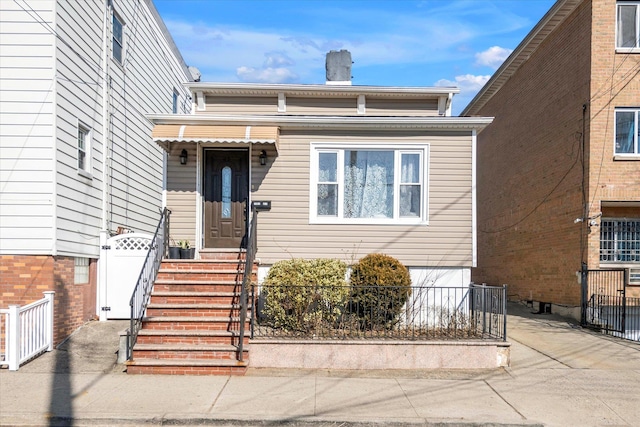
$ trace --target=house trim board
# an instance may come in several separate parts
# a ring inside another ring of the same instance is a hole
[[[223,94],[227,92],[244,95],[252,95],[257,92],[263,95],[276,95],[280,93],[297,96],[312,96],[320,94],[343,95],[373,94],[377,96],[388,95],[392,96],[423,97],[430,95],[436,97],[440,95],[456,94],[460,93],[460,89],[452,86],[421,87],[378,86],[356,85],[351,86],[343,85],[309,84],[264,84],[228,83],[190,82],[184,85],[193,92],[199,91],[208,93]]]
[[[472,254],[472,267],[477,267],[478,251],[477,221],[477,145],[477,133],[474,129],[472,132],[472,177],[471,175],[472,183]]]
[[[58,248],[57,241],[58,235],[57,231],[58,215],[58,190],[57,186],[58,180],[58,152],[57,148],[58,134],[58,111],[55,107],[52,113],[52,157],[52,177],[53,181],[52,186],[52,228],[51,232],[52,244],[51,252],[52,256],[56,257]],[[54,34],[52,37],[53,41],[51,45],[52,51],[52,65],[53,83],[52,87],[53,93],[53,102],[57,107],[58,99],[57,61],[58,55],[57,39]],[[54,8],[52,19],[52,26],[55,32],[57,29],[58,3],[56,2]]]
[[[259,115],[186,115],[149,114],[145,116],[156,125],[164,124],[197,125],[212,125],[227,126],[231,125],[258,126],[282,126],[291,129],[323,128],[340,129],[364,129],[368,130],[387,129],[419,129],[442,130],[454,130],[458,131],[471,130],[481,131],[493,121],[493,117],[448,117],[416,116],[398,117],[392,116],[388,117],[380,116],[293,116]]]

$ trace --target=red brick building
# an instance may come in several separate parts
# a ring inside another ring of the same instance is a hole
[[[461,114],[473,116],[494,116],[494,121],[478,137],[478,267],[472,271],[473,281],[508,285],[510,299],[551,303],[552,311],[579,317],[581,297],[580,273],[583,263],[590,269],[621,267],[630,269],[632,279],[636,268],[640,269],[640,144],[638,120],[640,111],[640,44],[638,40],[640,2],[624,0],[558,0]],[[629,282],[627,295],[634,295],[639,290]]]

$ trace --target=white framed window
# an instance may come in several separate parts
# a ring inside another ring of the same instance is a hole
[[[311,148],[310,189],[310,223],[400,224],[427,224],[427,194],[428,144],[401,145],[381,144],[340,144],[312,143]]]
[[[89,283],[89,264],[90,266],[89,258],[76,257],[74,260],[74,284],[84,284]]]
[[[112,17],[112,31],[113,35],[112,46],[112,55],[121,65],[123,62],[124,38],[123,26],[122,22],[116,14],[114,13]]]
[[[625,263],[640,263],[640,218],[602,218],[600,228],[600,262]]]
[[[616,50],[621,52],[640,51],[639,39],[640,29],[640,1],[629,1],[617,0],[616,32]]]
[[[639,134],[640,130],[638,126],[638,114],[640,109],[624,109],[620,108],[615,110],[615,140],[614,155],[619,156],[632,155],[636,156],[640,154],[640,147],[638,146]]]
[[[77,168],[79,173],[90,175],[91,171],[91,131],[89,127],[78,122],[77,131]]]
[[[177,114],[178,112],[178,105],[179,95],[176,89],[173,90],[172,99],[172,112],[173,114]]]

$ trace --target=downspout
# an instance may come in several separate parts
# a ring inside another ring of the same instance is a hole
[[[588,278],[588,256],[585,256],[588,244],[588,237],[590,229],[589,220],[590,208],[587,196],[587,185],[586,181],[587,177],[586,150],[586,121],[588,104],[582,104],[582,129],[581,142],[582,148],[581,152],[582,160],[582,191],[583,213],[581,228],[580,248],[581,264],[580,276],[581,292],[581,325],[586,324],[586,314]]]
[[[110,76],[109,45],[109,19],[111,15],[111,0],[105,0],[105,5],[103,17],[102,52],[103,75],[102,84],[102,164],[102,211],[101,220],[99,274],[97,298],[97,303],[96,307],[100,321],[107,321],[106,310],[103,310],[107,302],[107,269],[105,265],[106,261],[106,246],[109,235],[107,218],[108,212],[108,163],[110,116],[109,118],[110,101],[109,96]]]

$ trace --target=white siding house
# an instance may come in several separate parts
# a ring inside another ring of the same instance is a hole
[[[151,233],[155,230],[162,202],[164,153],[151,139],[152,124],[144,117],[150,113],[189,113],[191,108],[190,92],[183,85],[193,79],[151,0],[89,0],[80,2],[56,0],[0,0],[0,270],[0,306],[26,303],[40,298],[42,290],[56,290],[56,297],[69,304],[57,304],[58,340],[85,320],[99,314],[100,301],[96,301],[97,285],[97,261],[100,255],[100,236],[113,234],[118,228]],[[74,277],[77,269],[89,269],[89,275]]]

